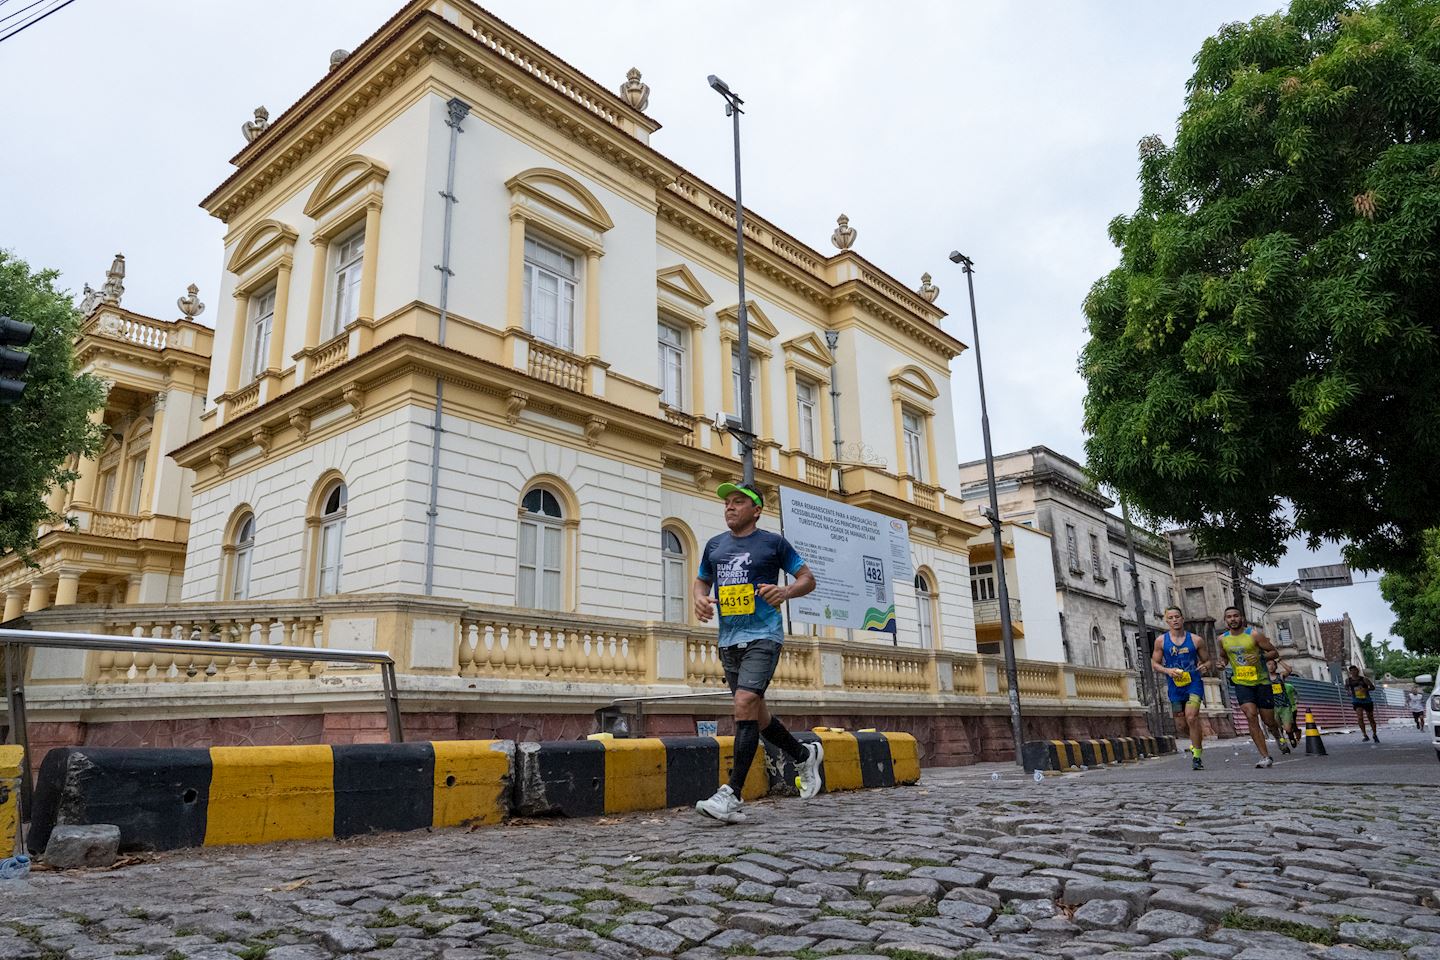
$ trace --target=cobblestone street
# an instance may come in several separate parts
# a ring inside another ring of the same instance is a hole
[[[1156,782],[1127,782],[1118,769],[1034,782],[1003,766],[928,771],[919,787],[752,803],[749,824],[725,828],[683,810],[596,820],[523,822],[497,827],[381,836],[352,841],[176,852],[107,871],[34,874],[28,882],[0,884],[0,960],[134,958],[150,960],[317,960],[345,955],[373,958],[720,958],[729,956],[934,958],[1029,957],[1211,957],[1262,960],[1394,958],[1440,960],[1440,874],[1434,813],[1434,757],[1416,740],[1390,786],[1366,774],[1353,784],[1207,781],[1178,756],[1140,765]],[[1336,742],[1330,768],[1364,770],[1358,746]],[[1211,765],[1245,758],[1243,744],[1208,749]]]

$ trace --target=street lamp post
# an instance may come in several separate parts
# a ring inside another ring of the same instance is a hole
[[[744,216],[741,183],[740,120],[742,99],[732,91],[724,81],[714,75],[708,75],[708,84],[726,101],[726,115],[732,118],[734,151],[736,252],[738,295],[738,336],[741,431],[733,431],[742,448],[742,473],[744,486],[754,488],[754,438],[750,372],[751,366],[745,284],[744,231]]]
[[[966,276],[972,317],[973,344],[976,359],[989,504],[988,509],[984,512],[992,527],[1002,636],[1016,763],[1023,766],[1023,733],[1013,636],[1003,550],[1002,525],[999,511],[994,462],[988,418],[973,280],[973,261],[957,251],[952,251],[948,258],[961,266]]]

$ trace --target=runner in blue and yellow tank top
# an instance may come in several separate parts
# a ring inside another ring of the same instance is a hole
[[[1192,770],[1202,770],[1203,730],[1200,708],[1204,701],[1203,673],[1209,668],[1208,659],[1200,651],[1196,636],[1184,630],[1183,612],[1177,607],[1168,607],[1163,614],[1168,630],[1156,639],[1152,660],[1155,671],[1167,678],[1168,697],[1176,720],[1177,733],[1188,734],[1191,744]]]
[[[1266,728],[1274,734],[1283,753],[1290,753],[1290,748],[1281,735],[1274,713],[1268,660],[1279,662],[1279,652],[1259,627],[1246,627],[1244,616],[1238,608],[1231,606],[1226,609],[1224,616],[1228,630],[1217,638],[1229,663],[1230,679],[1237,701],[1248,722],[1250,734],[1261,756],[1257,768],[1266,768],[1274,766],[1267,747]]]

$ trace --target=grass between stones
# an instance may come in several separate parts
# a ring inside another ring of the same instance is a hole
[[[1335,944],[1336,938],[1334,931],[1286,921],[1252,916],[1235,909],[1224,915],[1221,926],[1241,930],[1271,932],[1297,940],[1331,946]]]

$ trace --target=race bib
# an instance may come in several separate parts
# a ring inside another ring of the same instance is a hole
[[[1368,698],[1368,691],[1362,687],[1360,688],[1356,688],[1354,698],[1363,700]]]
[[[1278,696],[1283,695],[1283,688],[1281,683],[1272,682],[1271,686],[1273,694]]]
[[[1174,683],[1178,687],[1184,687],[1189,685],[1192,681],[1190,673],[1184,670],[1180,670],[1177,675],[1172,678]]]
[[[1237,682],[1246,683],[1254,683],[1258,678],[1258,671],[1256,666],[1252,665],[1237,665],[1234,670],[1234,678]]]
[[[721,617],[754,614],[756,609],[754,585],[749,583],[730,585],[723,585],[718,588],[718,597]]]

